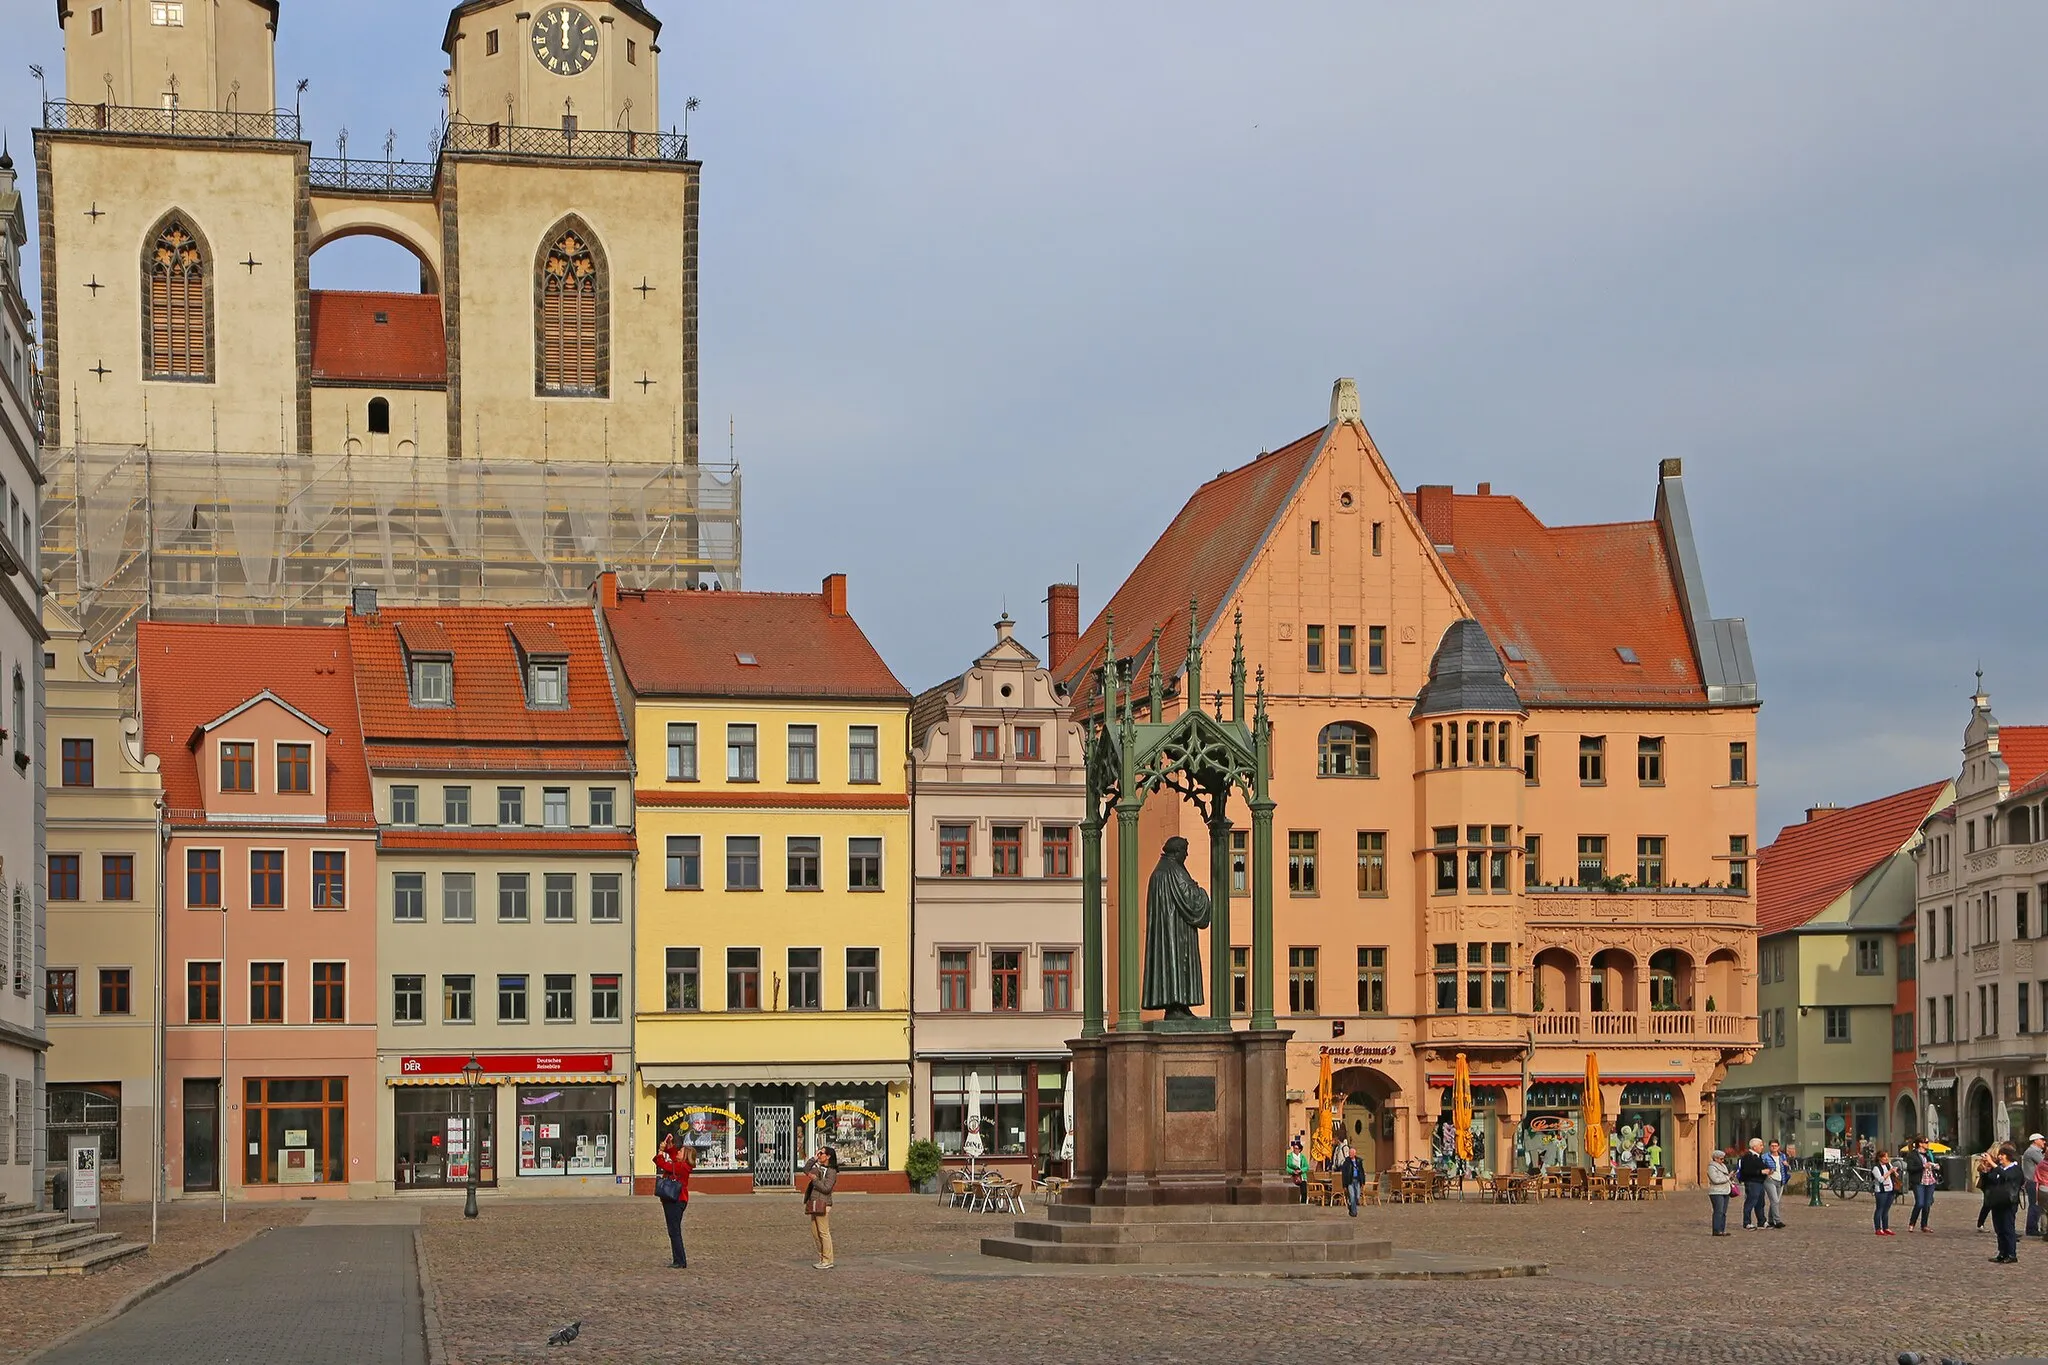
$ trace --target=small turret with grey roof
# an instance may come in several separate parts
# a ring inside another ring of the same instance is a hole
[[[1522,715],[1526,709],[1514,687],[1508,682],[1499,653],[1479,620],[1467,617],[1454,621],[1444,634],[1430,663],[1429,678],[1411,712],[1411,719],[1451,713],[1505,713]]]

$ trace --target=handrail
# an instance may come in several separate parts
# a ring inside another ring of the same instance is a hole
[[[481,123],[458,119],[450,121],[442,135],[443,150],[491,152],[598,159],[683,161],[688,159],[688,135],[631,130],[566,127],[542,127],[493,122]]]
[[[366,160],[341,157],[313,157],[309,163],[309,184],[312,189],[419,194],[432,192],[439,173],[439,164],[398,160]]]
[[[251,113],[237,111],[119,105],[62,100],[43,101],[43,128],[54,131],[77,131],[282,141],[300,141],[300,115],[285,110]]]

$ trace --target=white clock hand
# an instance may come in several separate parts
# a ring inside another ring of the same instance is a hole
[[[565,50],[569,47],[570,40],[570,29],[571,25],[570,14],[566,8],[558,12],[561,26],[562,44]]]

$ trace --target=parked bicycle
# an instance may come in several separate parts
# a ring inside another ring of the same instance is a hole
[[[1846,1161],[1837,1161],[1828,1165],[1827,1182],[1829,1191],[1839,1200],[1850,1200],[1866,1193],[1874,1193],[1875,1183],[1871,1168]]]

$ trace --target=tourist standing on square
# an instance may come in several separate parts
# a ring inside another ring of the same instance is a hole
[[[1986,1202],[1998,1241],[1998,1255],[1990,1259],[1995,1263],[2014,1264],[2017,1260],[2017,1217],[2019,1205],[2024,1197],[2021,1173],[2010,1143],[2001,1145],[1993,1154],[1993,1165],[1983,1178]]]
[[[2048,1160],[2044,1160],[2036,1165],[2032,1193],[2036,1205],[2048,1211]],[[2043,1235],[2048,1238],[2048,1213],[2044,1213],[2043,1222]]]
[[[2041,1231],[2042,1206],[2036,1195],[2036,1174],[2048,1152],[2048,1141],[2039,1132],[2031,1135],[2019,1161],[2022,1174],[2022,1188],[2027,1210],[2025,1230],[2028,1237],[2038,1236]]]
[[[826,1147],[820,1155],[811,1159],[804,1168],[809,1180],[804,1196],[805,1212],[809,1219],[820,1258],[814,1267],[820,1270],[834,1268],[834,1250],[830,1221],[832,1195],[839,1173],[839,1162],[835,1148]]]
[[[1913,1201],[1909,1217],[1909,1230],[1917,1227],[1922,1233],[1929,1230],[1928,1224],[1938,1174],[1932,1154],[1928,1151],[1924,1140],[1917,1138],[1908,1142],[1904,1152],[1906,1179]]]
[[[1762,1138],[1755,1137],[1749,1140],[1747,1149],[1739,1159],[1736,1174],[1744,1189],[1743,1228],[1761,1230],[1768,1225],[1766,1188],[1769,1169]]]
[[[1874,1227],[1876,1236],[1895,1236],[1889,1227],[1889,1213],[1896,1194],[1896,1175],[1887,1152],[1881,1148],[1876,1152],[1872,1167],[1874,1198]]]
[[[693,1166],[686,1150],[675,1133],[668,1133],[654,1159],[657,1172],[654,1190],[661,1203],[672,1254],[671,1268],[688,1268],[682,1233],[682,1225],[689,1197],[689,1181]]]
[[[1343,1181],[1349,1215],[1356,1218],[1360,1204],[1365,1173],[1362,1158],[1346,1144],[1343,1150],[1338,1170]]]
[[[1776,1230],[1786,1227],[1782,1219],[1782,1195],[1790,1174],[1790,1165],[1782,1150],[1780,1142],[1771,1141],[1766,1158],[1767,1172],[1765,1191],[1768,1215],[1767,1224]]]
[[[1728,1206],[1732,1197],[1733,1177],[1724,1152],[1717,1148],[1711,1155],[1707,1173],[1712,1219],[1712,1235],[1718,1237],[1729,1236],[1726,1226]]]

